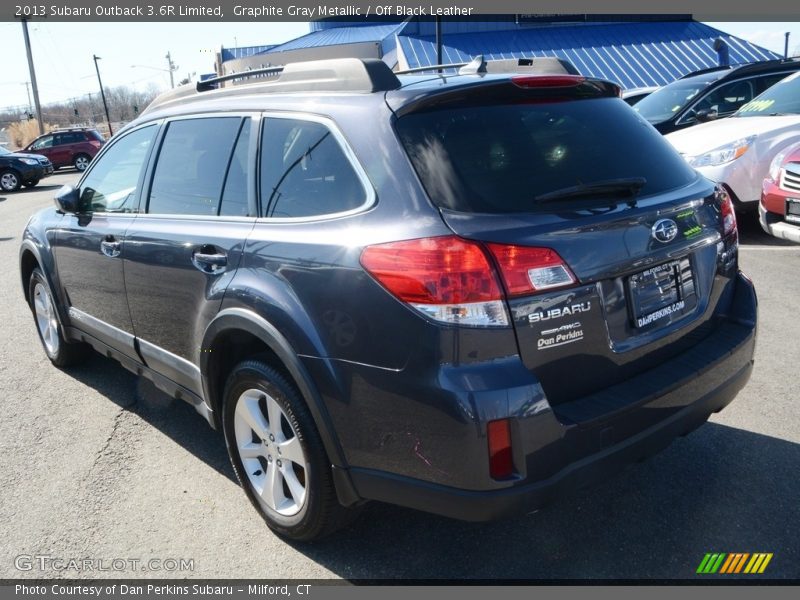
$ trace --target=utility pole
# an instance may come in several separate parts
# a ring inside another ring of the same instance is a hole
[[[110,138],[113,134],[109,114],[106,99],[104,92],[102,81],[100,76],[99,69],[97,62],[102,58],[93,54],[93,58],[100,88],[101,95],[103,103],[105,114],[107,120]]]
[[[40,135],[44,134],[44,127],[38,91],[38,87],[34,67],[30,42],[27,24],[27,19],[23,17],[21,20],[22,24],[24,38],[30,75],[30,82],[32,87],[39,132]]]
[[[174,64],[171,58],[171,53],[168,51],[165,58],[167,59],[168,63],[168,68],[170,79],[171,88],[174,89],[174,78],[173,74],[178,68],[178,66]]]
[[[788,57],[789,42],[790,32],[785,32],[785,45],[784,58],[787,59]]]
[[[32,109],[31,103],[30,86],[30,82],[25,82],[22,84],[26,86],[27,97],[28,99],[28,112],[30,113]]]

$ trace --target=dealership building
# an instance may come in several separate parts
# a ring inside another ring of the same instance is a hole
[[[690,72],[719,65],[722,54],[717,50],[722,47],[732,65],[776,58],[780,55],[692,19],[690,15],[520,15],[500,15],[490,20],[462,19],[443,19],[439,22],[442,58],[442,63],[468,62],[477,55],[483,55],[486,60],[515,58],[556,57],[570,61],[581,74],[615,81],[625,89],[666,84]],[[219,75],[301,61],[345,57],[380,58],[397,71],[437,64],[436,21],[428,19],[411,18],[402,22],[321,20],[310,23],[310,33],[280,45],[219,49],[215,68]]]

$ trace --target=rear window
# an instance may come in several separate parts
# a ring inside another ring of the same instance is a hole
[[[632,178],[645,178],[638,197],[656,194],[687,185],[696,179],[696,174],[655,129],[617,97],[563,102],[471,107],[411,114],[398,119],[397,129],[403,144],[428,194],[438,207],[464,212],[507,213],[536,211],[541,209],[534,198],[571,187]]]
[[[86,133],[89,140],[95,140],[101,142],[101,143],[105,141],[103,137],[98,131],[94,130],[88,130]]]

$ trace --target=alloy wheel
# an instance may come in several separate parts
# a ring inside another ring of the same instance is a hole
[[[261,390],[249,389],[242,393],[237,402],[234,414],[234,429],[237,449],[250,484],[258,497],[270,509],[284,516],[292,516],[300,512],[306,502],[308,485],[306,477],[308,472],[307,460],[298,436],[282,407],[273,397]]]
[[[59,347],[58,320],[55,313],[55,309],[48,290],[42,283],[36,283],[34,290],[34,304],[37,326],[42,339],[48,353],[52,356],[57,354]]]
[[[19,186],[19,180],[15,173],[7,172],[0,175],[0,187],[5,191],[12,191],[16,190]]]

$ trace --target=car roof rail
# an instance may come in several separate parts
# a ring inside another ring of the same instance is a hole
[[[284,66],[276,66],[266,67],[228,74],[198,82],[195,86],[185,85],[161,94],[143,112],[147,112],[171,102],[189,98],[200,99],[204,93],[212,91],[223,94],[297,92],[355,92],[368,93],[393,90],[401,87],[401,83],[385,62],[379,59],[340,58],[336,59],[290,63]],[[236,85],[220,87],[221,82],[244,80]]]

